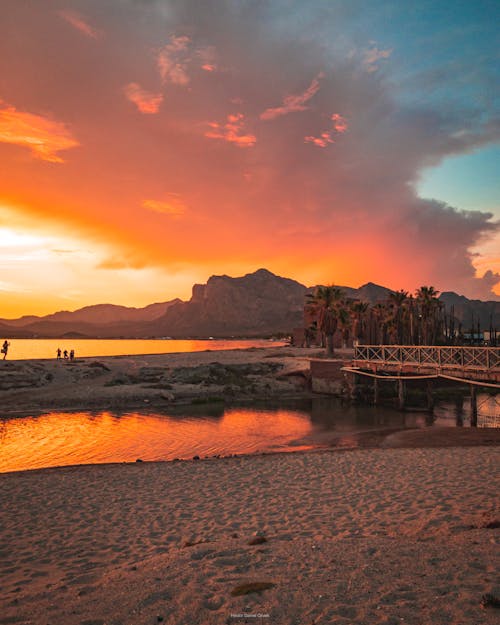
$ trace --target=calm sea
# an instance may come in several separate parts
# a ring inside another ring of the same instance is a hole
[[[219,350],[242,349],[254,347],[275,347],[284,345],[284,342],[260,339],[250,340],[173,340],[115,339],[9,339],[10,345],[8,355],[8,360],[56,358],[57,348],[69,351],[73,349],[76,357],[108,356],[192,352],[210,350]]]
[[[79,464],[91,464],[115,462],[132,462],[139,458],[146,461],[234,454],[293,450],[310,448],[310,443],[301,439],[311,435],[333,435],[339,439],[339,444],[348,447],[356,444],[351,434],[356,432],[397,427],[467,426],[471,423],[468,403],[437,405],[433,419],[421,412],[401,412],[388,408],[363,405],[344,405],[334,398],[319,397],[286,407],[264,408],[225,408],[221,406],[190,407],[188,414],[141,412],[88,412],[68,413],[54,412],[46,414],[11,418],[0,418],[0,472]],[[481,395],[478,402],[480,407],[478,425],[490,425],[487,418],[498,414],[496,397]]]

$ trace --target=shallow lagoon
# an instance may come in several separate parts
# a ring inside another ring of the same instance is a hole
[[[283,406],[249,407],[229,407],[221,405],[190,406],[182,412],[172,411],[161,413],[149,411],[116,413],[106,411],[96,412],[52,412],[46,414],[0,419],[0,472],[79,464],[94,464],[98,463],[167,460],[209,456],[298,450],[315,446],[310,439],[321,441],[321,436],[332,435],[340,438],[340,446],[351,446],[356,443],[351,434],[390,428],[405,428],[441,426],[466,427],[471,423],[468,402],[437,404],[433,417],[423,412],[400,412],[391,408],[343,403],[335,398],[319,397]],[[487,419],[496,418],[498,411],[495,396],[480,395],[479,402],[481,406],[479,425],[492,425]]]

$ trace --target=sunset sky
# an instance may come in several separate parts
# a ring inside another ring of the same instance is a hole
[[[242,275],[262,267],[305,284],[332,283],[356,286],[368,281],[411,290],[425,283],[482,299],[500,298],[500,144],[498,26],[500,14],[496,0],[314,0],[29,0],[2,0],[0,4],[0,317],[41,314],[102,302],[136,306],[190,295],[191,286],[215,274]]]

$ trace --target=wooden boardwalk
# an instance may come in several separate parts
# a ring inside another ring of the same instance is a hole
[[[402,410],[405,406],[406,384],[412,381],[426,381],[427,393],[427,407],[431,412],[434,406],[433,381],[440,378],[469,385],[471,401],[471,423],[477,426],[477,387],[485,387],[500,391],[500,348],[484,347],[462,347],[375,345],[360,345],[355,347],[353,361],[340,363],[339,360],[312,359],[310,363],[312,391],[331,394],[346,394],[351,397],[356,396],[356,383],[359,377],[371,378],[373,382],[373,404],[379,403],[380,382],[396,382],[398,405]]]
[[[361,345],[354,348],[354,357],[350,368],[371,377],[396,378],[400,377],[409,378],[426,378],[438,377],[461,381],[482,386],[491,386],[500,388],[500,348],[494,347],[462,347],[375,345]]]

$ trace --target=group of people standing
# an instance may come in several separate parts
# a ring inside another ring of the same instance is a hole
[[[57,350],[57,360],[63,359],[66,360],[74,360],[75,354],[75,353],[74,349],[72,349],[68,352],[69,351],[65,349],[63,352],[59,347]]]

